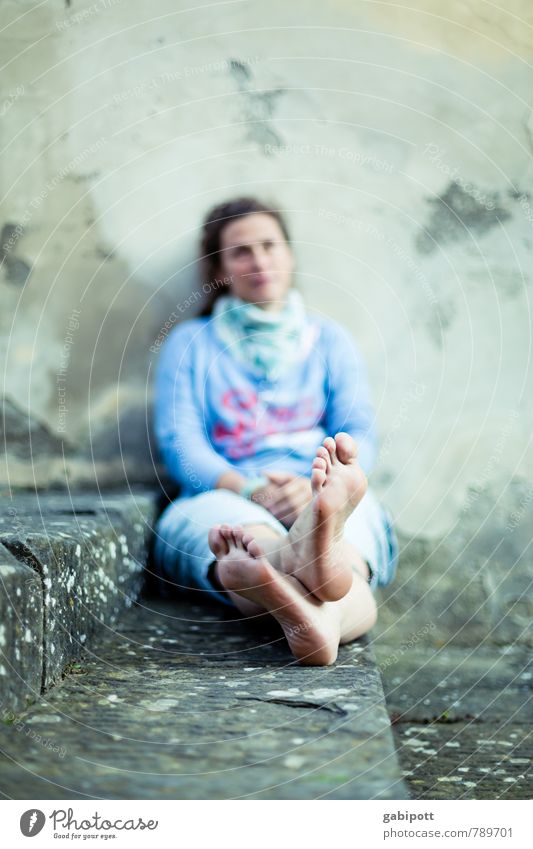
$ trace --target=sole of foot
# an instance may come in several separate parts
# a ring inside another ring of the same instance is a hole
[[[318,449],[312,465],[311,483],[313,495],[312,500],[300,515],[290,530],[286,544],[281,553],[281,564],[284,572],[298,578],[305,587],[322,601],[337,601],[349,592],[353,578],[353,564],[347,559],[342,537],[345,522],[367,492],[367,478],[358,463],[356,443],[348,433],[338,433],[335,438],[327,437]]]

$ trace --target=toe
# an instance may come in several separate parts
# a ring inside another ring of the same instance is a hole
[[[321,489],[324,484],[326,480],[326,470],[313,466],[311,476],[311,485],[313,493],[317,493]]]
[[[331,467],[331,460],[329,452],[324,446],[319,446],[316,453],[316,459],[323,459],[326,465],[325,470],[328,471]]]
[[[209,547],[218,559],[219,558],[227,554],[229,550],[227,542],[222,534],[219,526],[215,526],[210,529],[208,536]]]
[[[251,539],[247,546],[247,550],[250,555],[255,558],[259,559],[265,556],[265,554],[259,543],[255,539]]]
[[[356,459],[357,455],[357,445],[354,439],[348,434],[344,432],[340,432],[335,435],[336,453],[340,461],[345,464]]]
[[[234,545],[234,543],[231,526],[224,524],[220,526],[220,533],[225,542],[227,546]]]
[[[235,546],[244,550],[245,546],[243,542],[244,528],[241,526],[235,526],[232,530],[232,534]]]
[[[327,450],[331,463],[333,464],[337,462],[336,445],[335,439],[332,437],[325,437],[323,444]]]

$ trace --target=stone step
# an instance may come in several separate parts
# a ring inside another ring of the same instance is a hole
[[[281,632],[266,623],[243,621],[221,606],[196,605],[189,601],[142,599],[77,663],[62,683],[20,717],[10,717],[0,731],[0,791],[10,798],[55,799],[191,799],[266,798],[299,799],[403,799],[408,797],[399,770],[380,677],[370,646],[363,640],[341,648],[337,664],[331,667],[301,667],[291,657]]]
[[[0,703],[4,711],[25,709],[27,705],[38,698],[42,690],[43,668],[43,596],[40,578],[31,567],[18,561],[4,546],[0,545]]]
[[[148,540],[151,536],[156,497],[151,493],[87,494],[29,493],[2,498],[0,506],[0,701],[4,710],[17,712],[60,680],[66,666],[80,656],[82,650],[102,629],[115,623],[122,612],[134,602],[143,586]]]
[[[533,754],[533,661],[529,647],[521,645],[500,647],[482,646],[471,648],[448,646],[438,648],[389,646],[379,643],[375,649],[383,680],[401,765],[413,797],[423,799],[530,799],[533,793],[533,775],[531,769]]]

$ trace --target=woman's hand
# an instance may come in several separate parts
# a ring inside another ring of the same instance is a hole
[[[252,495],[251,500],[263,506],[282,523],[285,527],[290,528],[300,513],[310,501],[312,496],[310,479],[279,471],[281,472],[266,472],[265,475],[269,481],[267,485],[256,490]]]

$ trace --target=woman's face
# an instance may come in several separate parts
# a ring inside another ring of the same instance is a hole
[[[256,213],[234,220],[224,227],[220,235],[220,270],[223,276],[230,279],[229,287],[232,294],[247,302],[256,304],[266,309],[280,309],[290,286],[294,262],[292,252],[276,219],[267,214]]]

